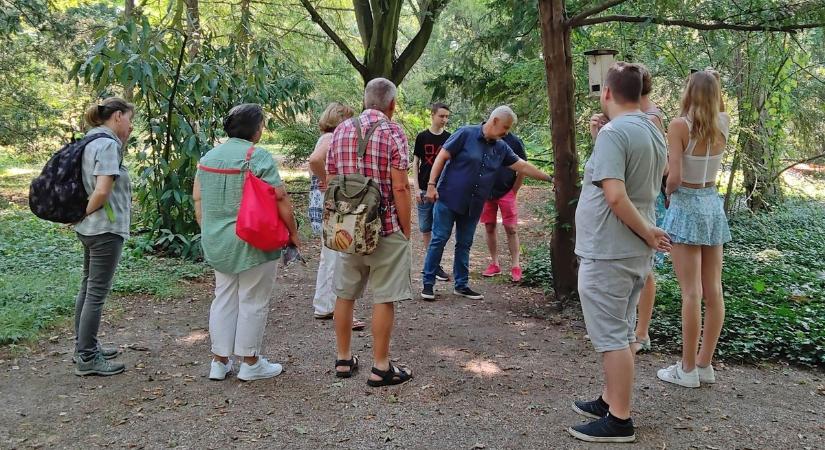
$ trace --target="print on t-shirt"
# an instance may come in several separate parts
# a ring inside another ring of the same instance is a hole
[[[414,148],[414,155],[417,159],[418,169],[418,185],[421,190],[426,190],[433,164],[443,145],[450,136],[450,132],[444,131],[437,135],[433,134],[429,129],[423,131],[417,135]]]

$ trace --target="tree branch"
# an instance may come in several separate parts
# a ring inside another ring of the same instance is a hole
[[[363,47],[366,50],[369,46],[373,31],[373,18],[369,0],[353,0],[353,5],[355,12],[356,20]]]
[[[797,161],[785,167],[776,173],[771,179],[769,183],[771,183],[781,176],[784,172],[798,165],[814,161],[821,158],[825,158],[825,152],[803,160]]]
[[[401,82],[423,53],[426,47],[432,33],[434,25],[438,15],[450,0],[437,0],[429,3],[427,10],[422,13],[422,20],[420,29],[397,59],[393,65],[392,74],[392,81],[397,84]]]
[[[330,38],[342,52],[346,57],[350,63],[363,77],[366,72],[364,65],[359,61],[346,44],[328,25],[308,0],[300,0],[302,5],[310,15],[312,20],[322,28],[322,29]]]
[[[567,21],[567,25],[571,27],[575,27],[579,26],[580,22],[587,18],[600,13],[614,6],[616,6],[627,1],[628,0],[610,0],[602,4],[586,10],[581,12],[573,17]]]
[[[668,26],[678,26],[700,30],[723,30],[746,31],[779,32],[786,32],[791,33],[807,29],[825,27],[825,23],[812,23],[775,26],[751,24],[726,23],[722,21],[714,19],[707,22],[697,22],[679,19],[670,19],[658,17],[646,16],[609,15],[592,18],[587,18],[579,21],[572,27],[579,27],[604,23],[615,22],[638,23],[649,23]]]

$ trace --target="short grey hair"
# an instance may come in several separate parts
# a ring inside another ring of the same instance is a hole
[[[502,105],[495,108],[491,113],[488,120],[491,121],[495,118],[504,119],[512,119],[512,125],[516,124],[518,120],[517,116],[509,106]]]
[[[365,88],[364,99],[364,107],[368,109],[374,109],[385,112],[396,97],[397,89],[394,83],[387,79],[383,78],[375,78],[368,82]]]

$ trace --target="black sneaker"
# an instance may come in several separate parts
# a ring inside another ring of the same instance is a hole
[[[474,291],[468,287],[461,288],[454,288],[454,294],[462,296],[467,298],[476,300],[484,298],[482,294]]]
[[[572,409],[577,413],[588,418],[599,419],[606,416],[609,411],[609,405],[603,401],[601,395],[598,399],[591,401],[574,401],[572,404]]]
[[[422,299],[427,300],[435,300],[435,294],[434,296],[433,286],[428,285],[424,285],[421,294]]]
[[[450,279],[450,275],[445,272],[441,266],[439,266],[436,271],[435,276],[436,280],[441,281],[449,281]]]
[[[578,439],[588,442],[613,443],[628,443],[636,441],[632,419],[620,420],[609,414],[599,419],[585,424],[578,425],[568,428],[569,434]]]

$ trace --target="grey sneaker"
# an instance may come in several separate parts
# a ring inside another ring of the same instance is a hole
[[[109,361],[104,358],[101,353],[97,353],[94,358],[89,361],[85,361],[81,358],[78,358],[74,373],[79,376],[93,375],[108,376],[122,373],[125,369],[125,365],[122,363]]]
[[[110,360],[116,358],[121,353],[118,347],[113,348],[105,347],[98,345],[98,351],[105,359]],[[80,359],[79,355],[76,348],[72,357],[72,362],[77,363]]]

